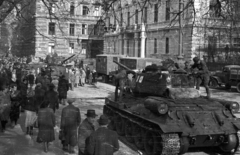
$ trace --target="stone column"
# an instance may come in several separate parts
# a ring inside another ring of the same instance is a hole
[[[142,23],[141,28],[141,53],[140,57],[143,58],[145,58],[145,45],[146,47],[145,42],[146,38],[145,25],[146,24]]]
[[[124,40],[123,47],[123,54],[126,55],[128,54],[127,51],[127,40],[128,42],[127,34],[123,34],[123,42]],[[128,55],[128,56],[129,56],[130,55]]]
[[[118,39],[117,51],[119,55],[122,55],[123,54],[122,50],[123,52],[122,46],[123,42],[123,38],[121,34],[119,34]]]

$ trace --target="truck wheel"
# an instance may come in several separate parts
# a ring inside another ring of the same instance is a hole
[[[225,85],[225,89],[231,89],[231,84],[230,83],[226,83]]]
[[[239,92],[240,94],[240,82],[239,82],[236,87],[238,93]]]
[[[218,88],[219,86],[218,81],[215,79],[211,79],[209,83],[209,86],[212,88]]]
[[[109,82],[109,77],[106,75],[102,75],[102,81],[105,83]]]

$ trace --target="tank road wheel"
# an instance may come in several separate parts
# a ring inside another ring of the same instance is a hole
[[[238,93],[239,92],[240,94],[240,82],[239,82],[236,87]]]
[[[116,115],[118,116],[115,118],[116,122],[115,120],[116,130],[118,134],[118,135],[123,136],[124,136],[125,132],[125,128],[124,124],[125,126],[124,120],[120,115]]]
[[[235,134],[231,134],[227,136],[227,140],[226,138],[225,141],[227,143],[223,143],[223,144],[219,146],[222,151],[225,152],[230,152],[237,147],[238,143],[239,143],[238,140],[238,136]]]
[[[163,148],[161,144],[162,144],[162,141],[161,136],[156,134],[156,133],[150,131],[146,131],[148,132],[145,132],[144,137],[144,145],[145,151],[147,154],[148,155],[157,155],[161,153],[162,149]]]
[[[144,130],[139,126],[140,125],[134,124],[132,130],[133,128],[133,133],[132,131],[133,135],[134,143],[137,148],[141,150],[144,150],[144,138],[143,134]]]
[[[132,132],[133,130],[132,131],[133,125],[134,124],[130,121],[128,119],[125,123],[125,136],[128,142],[133,143],[134,141]]]

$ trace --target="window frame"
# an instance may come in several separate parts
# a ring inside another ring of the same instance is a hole
[[[165,20],[168,21],[170,20],[170,10],[171,12],[170,7],[170,0],[166,0],[166,7],[165,16]]]
[[[75,24],[74,23],[70,23],[69,26],[69,35],[71,36],[75,36]]]
[[[88,6],[84,5],[82,8],[82,15],[88,15],[89,11],[89,10]]]
[[[48,27],[48,35],[55,35],[56,33],[56,27],[55,29],[56,25],[55,27],[56,23],[54,22],[49,22]],[[53,24],[53,26],[50,25]],[[52,30],[53,27],[53,32]],[[52,33],[51,34],[51,32],[52,32]]]
[[[154,4],[154,23],[157,23],[158,22],[158,18],[159,10],[158,3],[156,4]]]
[[[70,11],[69,12],[71,16],[74,16],[75,14],[75,7],[74,3],[71,3],[70,6]]]
[[[87,35],[87,24],[82,24],[82,33],[83,35]]]
[[[170,48],[169,43],[169,37],[166,37],[165,42],[165,54],[169,54],[169,46]]]
[[[75,46],[73,42],[70,42],[69,45],[69,53],[72,54],[74,53],[74,50]],[[74,46],[71,46],[72,45]]]
[[[157,38],[154,38],[154,54],[157,54]]]
[[[138,24],[138,9],[136,9],[135,12],[135,24]]]

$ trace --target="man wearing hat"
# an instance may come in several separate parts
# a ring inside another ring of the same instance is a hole
[[[127,78],[127,71],[123,68],[120,66],[119,67],[118,73],[113,75],[115,79],[115,86],[116,84],[115,91],[115,101],[119,101],[120,102],[122,101],[123,93],[125,85]],[[118,93],[118,89],[120,90],[119,95]]]
[[[83,121],[79,127],[78,132],[78,143],[79,151],[79,155],[85,155],[86,153],[86,144],[88,143],[89,139],[89,137],[93,131],[95,131],[98,126],[98,124],[95,119],[97,115],[95,114],[95,110],[89,109],[88,111],[87,109],[87,114],[84,114],[88,117],[87,118],[83,120]]]
[[[89,155],[113,155],[113,153],[119,150],[118,136],[116,132],[108,129],[107,127],[109,123],[109,119],[104,115],[102,115],[99,120],[99,123],[100,127],[90,135],[89,140],[89,142],[87,146],[87,151]]]
[[[72,103],[76,100],[71,98],[72,99],[68,99],[68,103],[69,105],[62,109],[61,122],[60,128],[62,133],[63,133],[64,140],[62,140],[63,148],[64,151],[68,151],[71,154],[75,153],[74,152],[74,148],[77,144],[77,129],[80,123],[81,123],[81,119],[80,112],[79,108],[75,107]]]
[[[177,62],[175,64],[176,69],[184,69],[184,60],[183,62],[184,57],[182,55],[178,55],[180,56],[177,56]]]
[[[196,89],[198,89],[199,91],[200,85],[203,81],[204,82],[204,86],[206,90],[208,100],[210,98],[211,98],[210,90],[208,85],[210,78],[209,72],[208,68],[206,64],[202,59],[201,61],[198,57],[194,57],[193,59],[194,63],[192,67],[190,68],[192,69],[197,69],[197,71],[195,70],[196,78],[197,82],[196,85]]]

